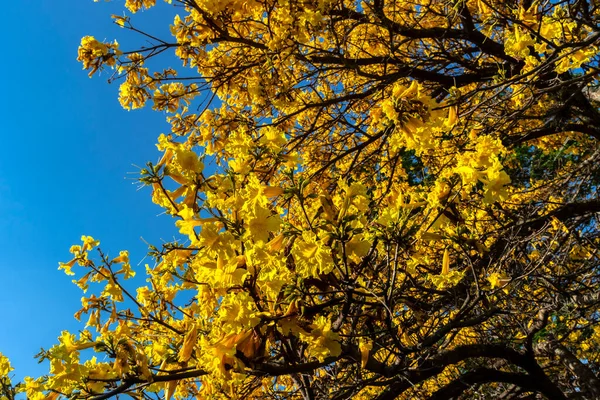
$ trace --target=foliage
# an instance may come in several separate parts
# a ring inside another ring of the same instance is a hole
[[[78,57],[90,74],[115,69],[111,81],[120,82],[119,101],[129,111],[147,105],[166,114],[172,131],[158,138],[161,161],[142,170],[140,181],[152,189],[152,200],[174,218],[181,239],[151,249],[156,265],[146,267],[147,284],[132,291],[124,281],[134,275],[126,251],[114,259],[94,250],[99,243],[90,237],[71,249],[72,259],[61,266],[87,294],[77,317],[89,318],[79,336],[63,331],[58,344],[38,356],[51,362],[49,375],[18,386],[32,399],[67,397],[99,400],[126,393],[134,398],[263,399],[449,399],[600,398],[599,151],[598,52],[600,9],[594,1],[428,0],[182,0],[156,5],[154,0],[125,0],[130,15],[148,7],[178,7],[170,41],[136,29],[133,16],[112,16],[118,26],[139,33],[149,45],[123,52],[117,43],[83,38]],[[171,51],[182,61],[178,68],[150,70],[150,60]],[[0,371],[6,380],[10,369],[0,359]]]

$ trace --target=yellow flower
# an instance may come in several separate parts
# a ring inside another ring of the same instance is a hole
[[[43,384],[41,383],[41,379],[35,379],[31,377],[25,377],[24,381],[25,383],[25,390],[28,400],[43,400],[45,397],[43,390],[45,389]]]
[[[100,244],[100,242],[99,241],[94,239],[90,236],[85,236],[85,235],[80,238],[83,242],[82,252],[83,251],[87,251],[92,249]]]
[[[59,270],[64,270],[65,274],[70,276],[75,275],[75,274],[76,273],[72,272],[72,268],[77,260],[75,258],[70,261],[66,263],[60,262],[59,263]]]
[[[490,283],[492,289],[500,287],[502,287],[507,284],[511,281],[511,278],[506,275],[507,274],[502,273],[494,272],[487,277],[487,279]]]
[[[267,242],[270,233],[279,230],[280,222],[280,218],[278,214],[273,215],[267,208],[258,205],[254,210],[249,219],[248,224],[249,232],[252,239],[256,242],[260,241]]]
[[[338,333],[331,331],[331,322],[325,316],[318,316],[310,326],[311,329],[310,333],[305,333],[300,330],[300,337],[309,344],[309,354],[321,361],[330,356],[337,356],[341,353],[340,336]]]
[[[487,179],[479,178],[485,185],[484,202],[488,203],[492,203],[499,200],[504,200],[508,196],[508,192],[505,186],[511,183],[511,179],[505,171],[499,161],[496,160],[491,167],[486,170]]]
[[[129,18],[124,16],[114,15],[114,14],[110,16],[118,26],[123,27],[125,26],[125,23],[129,21]]]
[[[128,263],[129,261],[129,255],[128,251],[120,251],[120,255],[112,260],[111,262],[114,263]]]
[[[334,267],[330,251],[320,240],[318,240],[315,234],[309,231],[304,231],[302,237],[295,240],[292,252],[294,257],[296,268],[296,272],[299,276],[304,278],[309,277],[315,277],[321,274],[326,274],[332,271]]]
[[[5,357],[1,352],[0,355],[0,379],[3,377],[7,377],[9,373],[13,370],[7,357]]]
[[[364,235],[360,234],[352,237],[350,241],[346,243],[346,252],[350,260],[357,264],[361,261],[363,257],[367,255],[371,247],[371,242],[364,239]]]
[[[155,5],[156,0],[126,0],[125,4],[126,8],[130,10],[133,13],[135,13],[143,8],[147,9]]]
[[[174,161],[179,165],[184,172],[201,173],[204,165],[200,161],[197,154],[189,150],[179,149],[175,151],[176,157]]]
[[[435,275],[429,275],[429,278],[434,285],[440,290],[452,287],[459,283],[463,279],[465,271],[452,270],[445,274]]]

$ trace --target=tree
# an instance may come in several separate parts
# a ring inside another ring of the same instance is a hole
[[[50,375],[17,386],[32,399],[67,397],[100,400],[127,393],[134,398],[377,399],[600,399],[599,139],[598,77],[600,8],[594,1],[384,0],[175,0],[155,7],[180,7],[171,29],[174,38],[163,39],[137,29],[132,16],[112,16],[120,27],[139,33],[146,44],[134,51],[120,51],[119,44],[83,37],[78,55],[88,74],[115,69],[111,81],[120,82],[119,101],[128,110],[149,104],[168,119],[172,133],[159,136],[160,161],[141,170],[140,182],[152,188],[152,201],[164,208],[181,232],[180,240],[150,249],[156,265],[146,268],[149,283],[132,291],[125,280],[133,276],[126,251],[114,258],[92,251],[99,243],[87,235],[71,251],[73,258],[60,266],[68,274],[78,274],[77,285],[91,291],[77,316],[90,318],[79,336],[64,331],[57,345],[38,355],[50,362]],[[147,65],[168,51],[181,59],[180,67],[151,70]],[[126,0],[130,14],[156,5],[154,0]],[[4,398],[14,398],[14,387],[3,380]],[[8,380],[9,365],[0,371]]]

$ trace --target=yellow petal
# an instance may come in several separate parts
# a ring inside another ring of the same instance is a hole
[[[290,316],[297,313],[298,311],[298,301],[296,300],[292,300],[294,301],[291,301],[287,309],[287,310],[283,316],[286,317]]]
[[[450,261],[448,249],[446,247],[446,249],[444,252],[442,266],[442,275],[444,275],[448,274],[449,270]]]
[[[195,325],[193,325],[189,332],[185,336],[183,345],[179,353],[179,361],[183,362],[187,362],[190,358],[197,339],[197,329]]]
[[[267,197],[275,197],[280,195],[284,192],[283,188],[279,187],[265,186],[263,186],[262,190],[263,194]]]
[[[445,238],[441,235],[436,233],[426,232],[421,235],[421,239],[431,241],[443,240]]]
[[[457,117],[457,107],[455,106],[450,106],[449,109],[447,122],[448,126],[454,126],[456,123],[458,118]]]
[[[372,343],[370,342],[365,341],[361,340],[359,343],[359,349],[361,353],[361,367],[364,368],[366,367],[368,361],[369,353],[372,348]]]
[[[272,240],[268,242],[266,246],[269,251],[274,252],[279,251],[282,247],[284,238],[283,233],[281,233],[273,239]]]
[[[177,380],[172,380],[174,381],[169,381],[165,383],[165,400],[170,400],[174,393],[176,389],[178,382]]]

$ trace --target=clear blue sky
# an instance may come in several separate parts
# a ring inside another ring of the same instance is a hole
[[[107,85],[107,74],[89,79],[76,60],[78,43],[83,35],[92,35],[99,39],[118,39],[124,49],[141,43],[111,22],[110,14],[123,14],[123,1],[95,3],[91,0],[19,0],[3,2],[1,30],[3,40],[1,70],[3,94],[0,98],[0,129],[2,142],[0,149],[0,351],[11,359],[18,380],[27,375],[37,376],[47,372],[47,365],[38,365],[32,356],[41,348],[53,345],[62,329],[76,330],[84,325],[76,322],[72,315],[79,309],[82,292],[58,269],[58,261],[69,261],[69,246],[78,242],[82,233],[100,239],[102,249],[116,255],[121,249],[129,249],[133,266],[145,256],[147,249],[140,236],[155,244],[177,233],[169,216],[157,216],[161,210],[151,203],[149,188],[138,191],[131,177],[136,177],[134,164],[142,166],[149,160],[156,161],[159,156],[154,144],[158,134],[168,130],[164,115],[148,110],[128,112],[120,108],[117,100],[118,84]],[[163,14],[167,6],[143,13],[141,19],[151,32],[166,33],[171,18]],[[137,271],[143,274],[143,262]]]

